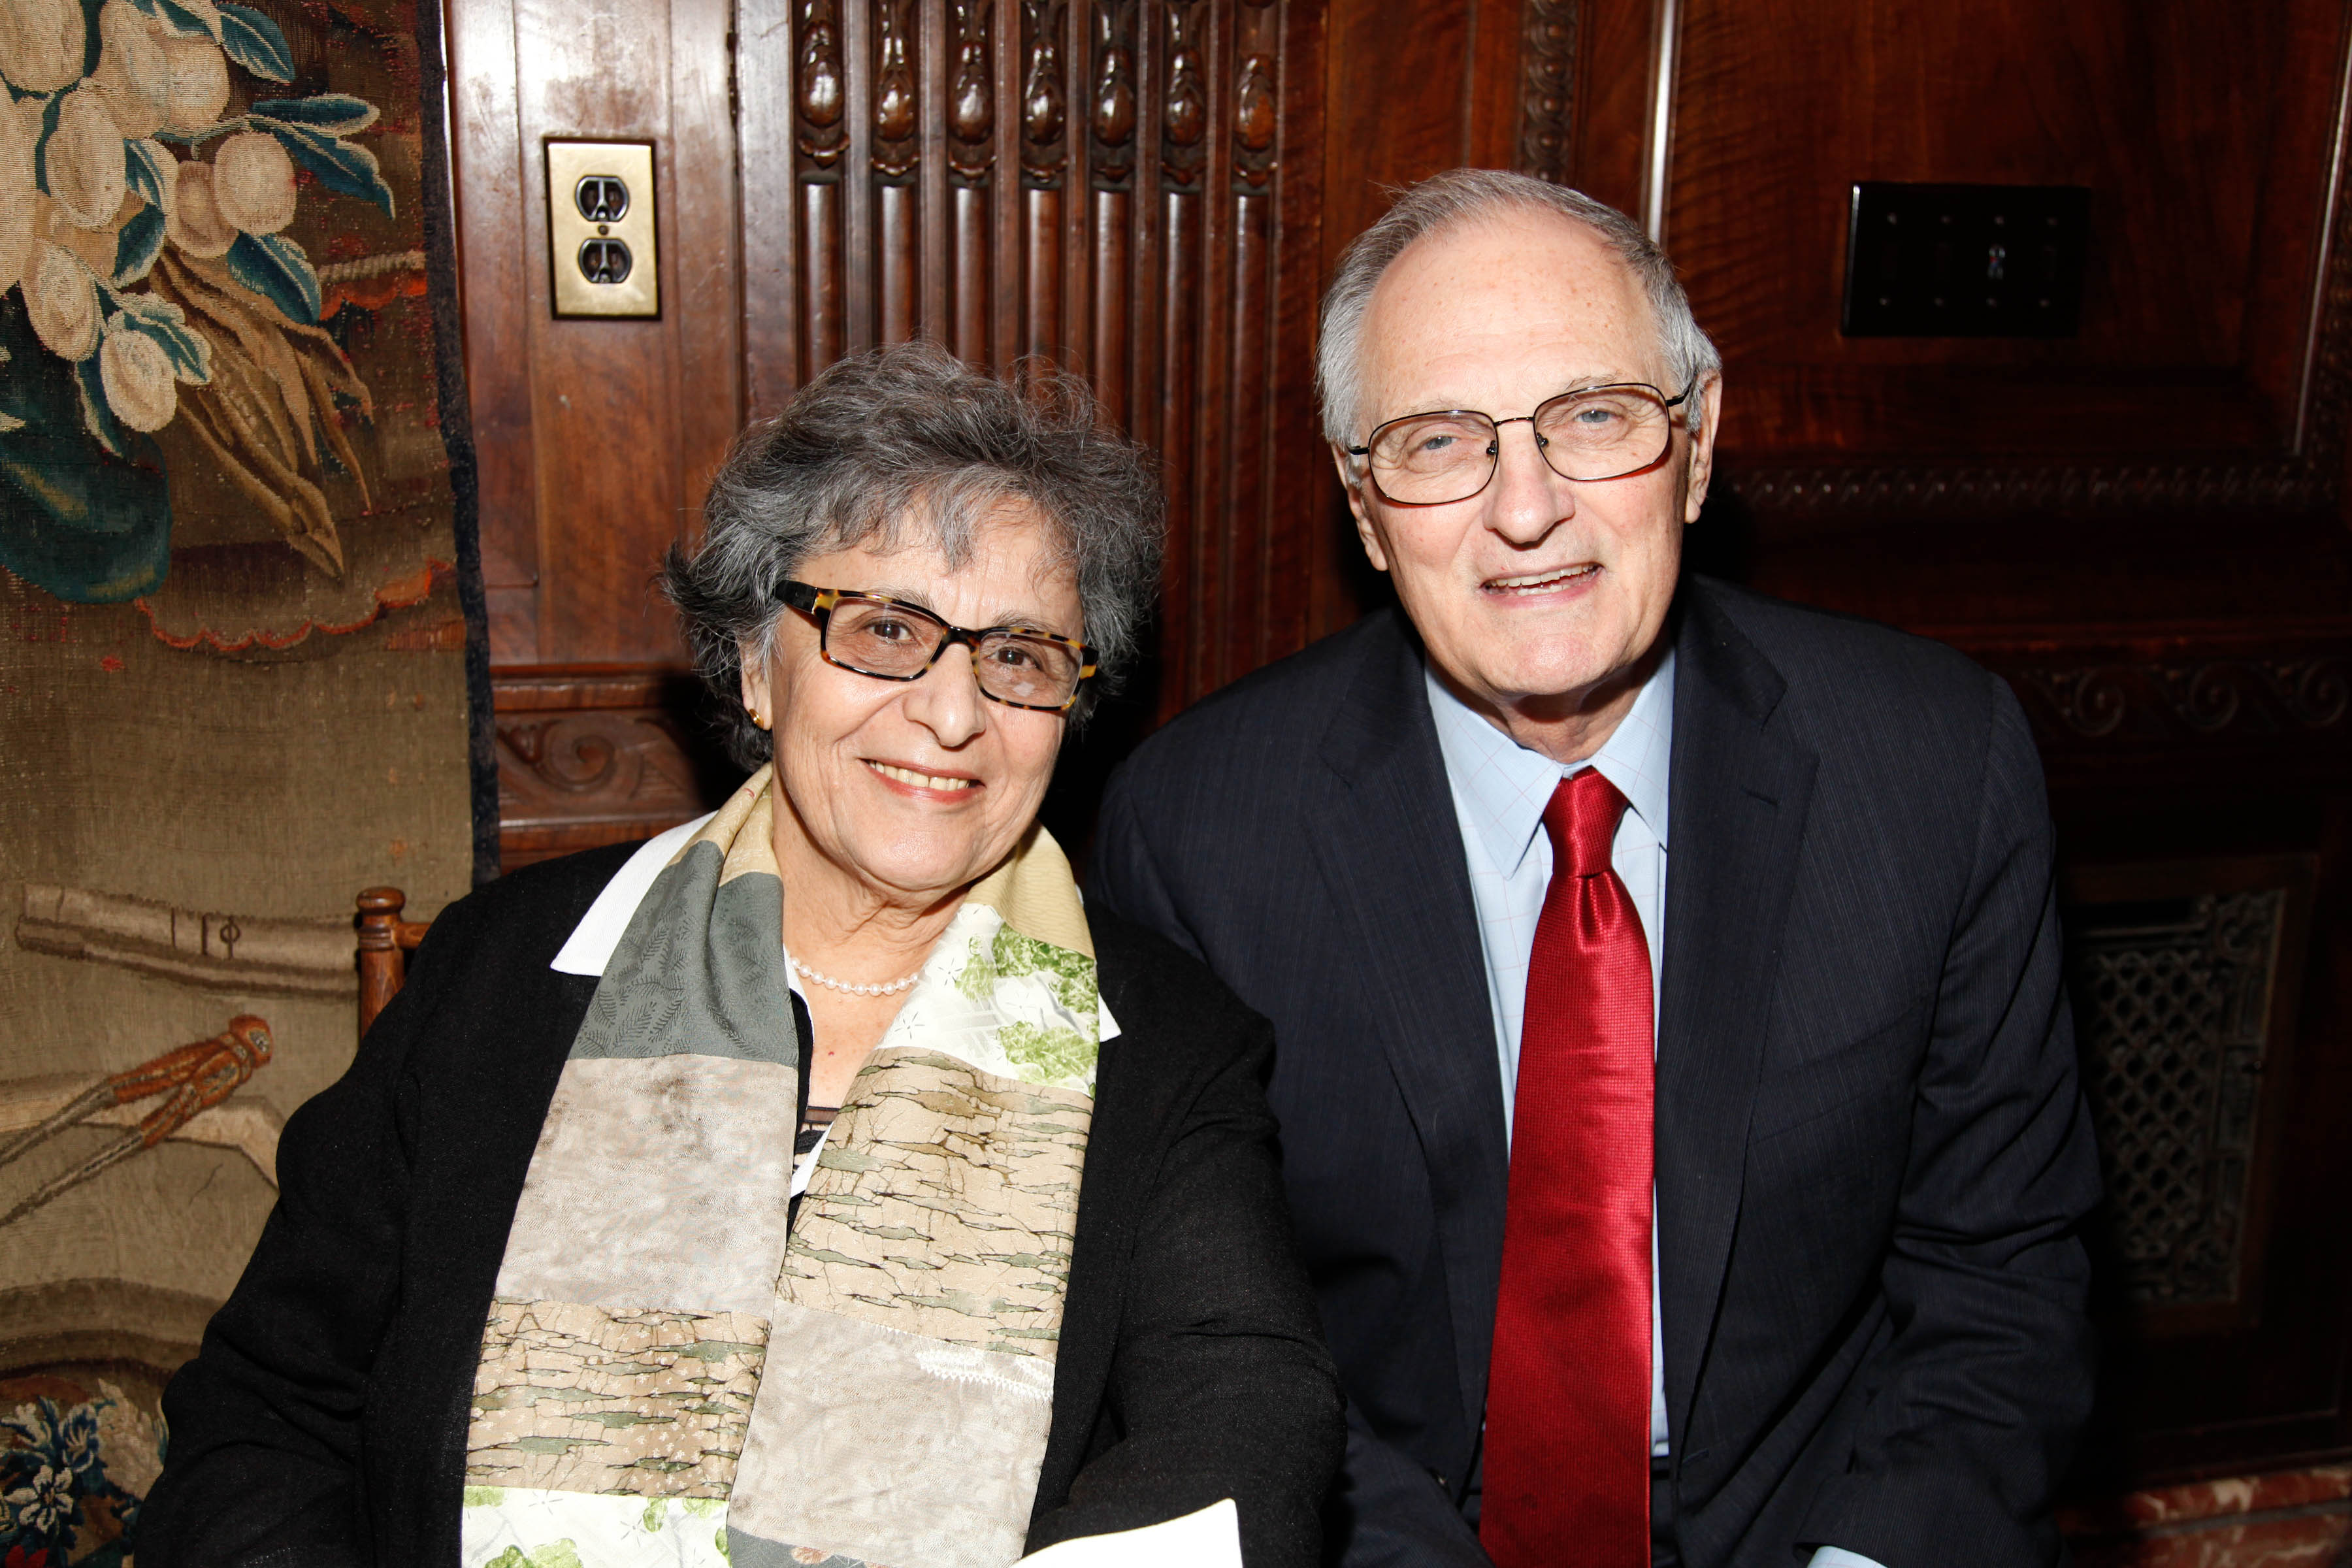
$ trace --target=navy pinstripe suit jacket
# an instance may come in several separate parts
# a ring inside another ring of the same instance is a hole
[[[2092,1375],[2081,1225],[2099,1189],[2062,986],[2049,825],[2038,760],[2020,709],[2002,683],[1943,646],[1690,577],[1678,593],[1669,874],[1656,1095],[1657,1216],[1675,1534],[1691,1568],[1786,1568],[1827,1542],[1900,1568],[2055,1563],[2051,1495],[2088,1411]],[[1507,1176],[1497,1062],[1465,862],[1410,626],[1391,609],[1219,692],[1146,742],[1112,780],[1100,817],[1089,895],[1194,952],[1277,1028],[1274,1087],[1291,1209],[1351,1407],[1348,1470],[1333,1507],[1332,1556],[1351,1564],[1476,1563],[1474,1499]]]

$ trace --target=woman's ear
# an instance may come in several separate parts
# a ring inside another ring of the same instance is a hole
[[[764,731],[772,727],[773,721],[772,693],[767,665],[761,649],[749,642],[739,645],[740,685],[743,704],[757,727]]]

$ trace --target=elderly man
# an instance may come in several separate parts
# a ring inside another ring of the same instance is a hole
[[[1681,532],[1705,497],[1721,400],[1719,363],[1664,257],[1622,215],[1578,194],[1511,174],[1459,171],[1415,187],[1349,251],[1324,307],[1320,368],[1328,432],[1370,561],[1391,577],[1400,605],[1219,693],[1146,742],[1111,784],[1098,830],[1093,896],[1193,950],[1278,1028],[1275,1083],[1289,1199],[1352,1410],[1332,1554],[1348,1564],[1990,1568],[2057,1561],[2050,1500],[2090,1402],[2083,1218],[2098,1192],[2061,984],[2049,822],[2028,727],[2002,684],[1942,647],[1681,574]]]

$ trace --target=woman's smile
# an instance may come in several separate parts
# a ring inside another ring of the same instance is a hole
[[[896,792],[912,798],[961,802],[972,798],[984,785],[982,780],[970,774],[933,773],[915,765],[866,758],[864,763]]]

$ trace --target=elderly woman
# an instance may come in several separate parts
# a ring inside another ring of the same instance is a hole
[[[523,869],[448,909],[346,1077],[291,1119],[278,1154],[284,1193],[241,1283],[167,1394],[171,1459],[142,1521],[141,1568],[324,1564],[1000,1568],[1043,1548],[1043,1562],[1309,1564],[1343,1432],[1335,1381],[1289,1242],[1261,1088],[1270,1034],[1196,963],[1143,931],[1088,912],[1037,812],[1067,728],[1133,650],[1155,571],[1160,500],[1146,468],[1066,385],[1025,395],[912,346],[839,364],[740,442],[712,487],[701,548],[671,558],[666,581],[751,777],[719,812],[647,843]]]

